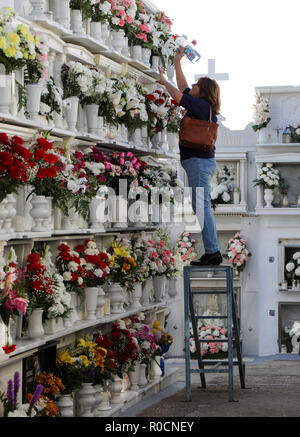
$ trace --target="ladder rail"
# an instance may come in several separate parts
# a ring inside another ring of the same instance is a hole
[[[245,367],[242,357],[242,351],[240,333],[240,319],[237,315],[236,294],[237,294],[233,288],[233,268],[230,266],[184,266],[184,302],[185,324],[185,344],[186,366],[186,396],[188,401],[191,401],[191,374],[199,373],[202,385],[202,388],[206,388],[205,373],[211,373],[215,372],[228,373],[228,389],[229,401],[233,401],[233,366],[238,364],[240,378],[241,388],[245,388]],[[196,316],[194,311],[193,295],[226,294],[227,312],[227,316]],[[223,319],[227,319],[227,339],[214,339],[210,340],[198,338],[198,320],[203,319],[215,319],[213,318]],[[191,280],[195,280],[200,279],[194,276],[190,276],[191,273],[204,272],[210,272],[215,270],[222,271],[227,275],[221,279],[226,279],[226,289],[219,289],[199,290],[200,287],[191,287]],[[208,360],[202,360],[200,343],[208,343],[211,342],[228,343],[228,361]],[[197,355],[198,369],[191,369],[190,356],[190,328],[189,317],[190,315],[193,331]],[[236,346],[237,358],[236,362],[233,358],[233,347]],[[214,369],[208,369],[204,367],[205,363],[208,365],[214,363]],[[228,365],[226,369],[221,369],[217,367]]]

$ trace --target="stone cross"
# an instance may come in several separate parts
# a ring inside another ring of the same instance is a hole
[[[208,62],[208,73],[206,74],[201,74],[195,75],[195,80],[197,80],[202,77],[209,77],[210,79],[217,80],[229,80],[229,74],[227,73],[216,73],[215,70],[215,59],[209,59]]]

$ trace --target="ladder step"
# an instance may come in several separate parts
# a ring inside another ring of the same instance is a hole
[[[197,291],[193,291],[193,288],[191,291],[192,294],[199,294],[197,295],[202,294],[227,294],[227,290],[207,290]]]
[[[228,373],[229,371],[229,369],[221,369],[217,368],[219,369],[192,369],[191,368],[190,373]]]
[[[202,360],[203,364],[206,365],[214,365],[218,363],[219,365],[224,366],[224,365],[228,366],[229,362],[227,361],[218,361],[217,359],[215,360]],[[239,361],[238,360],[234,360],[236,361],[233,361],[233,365],[239,365]]]
[[[214,339],[209,340],[207,339],[198,339],[198,341],[203,343],[204,341],[204,343],[215,342],[224,343],[228,342],[228,339],[218,339],[220,340]],[[234,341],[233,339],[232,341]]]
[[[229,317],[227,316],[195,316],[195,319],[226,319]]]

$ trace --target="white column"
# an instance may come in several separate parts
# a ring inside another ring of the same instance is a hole
[[[257,201],[256,208],[262,208],[264,207],[263,192],[263,187],[261,185],[257,185]],[[257,163],[257,169],[262,168],[262,163]]]
[[[49,80],[51,76],[54,77],[54,70],[55,64],[54,66],[56,56],[56,52],[52,50],[51,50],[48,55],[48,64],[49,62],[48,72],[49,72],[48,76]]]
[[[62,53],[64,54],[57,54],[54,63],[54,72],[53,70],[54,75],[54,79],[56,86],[63,88],[63,85],[61,79],[61,70],[62,66],[66,61],[66,54]]]
[[[241,195],[240,204],[242,205],[246,205],[247,203],[247,159],[242,159],[241,162],[240,178],[241,190]]]

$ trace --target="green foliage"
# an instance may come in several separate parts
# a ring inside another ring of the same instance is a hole
[[[78,77],[83,73],[75,73],[71,72],[69,67],[65,63],[62,67],[61,74],[61,78],[63,85],[63,99],[64,99],[75,96],[79,97],[81,93],[81,90],[79,85],[77,81]]]
[[[21,111],[22,108],[26,107],[27,103],[27,98],[26,87],[19,82],[17,80],[16,82],[18,90],[18,111]]]
[[[55,95],[54,89],[56,88],[55,84],[54,79],[55,78],[51,77],[47,83],[47,93],[41,95],[41,102],[49,106],[51,108],[50,109],[49,113],[46,113],[46,118],[49,122],[49,120],[53,120],[53,112],[55,112],[59,114],[61,113],[61,108],[59,104],[56,99],[56,93]]]

